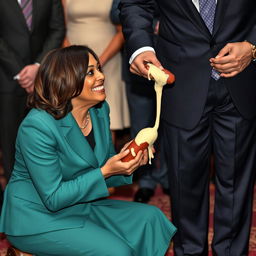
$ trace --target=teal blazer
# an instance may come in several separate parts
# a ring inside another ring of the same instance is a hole
[[[59,120],[55,120],[52,116],[45,111],[36,109],[31,110],[20,126],[16,142],[16,160],[12,176],[5,191],[5,196],[0,223],[0,232],[4,232],[8,235],[19,236],[37,234],[45,232],[63,229],[82,227],[86,222],[86,216],[89,216],[91,207],[98,204],[108,204],[108,200],[104,199],[109,195],[108,187],[123,185],[132,183],[132,176],[126,176],[118,175],[105,179],[102,174],[100,169],[110,157],[115,154],[109,127],[109,107],[105,101],[100,108],[91,108],[90,111],[96,145],[93,151],[77,124],[71,113]]]

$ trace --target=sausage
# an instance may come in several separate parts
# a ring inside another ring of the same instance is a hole
[[[120,160],[123,162],[128,162],[136,157],[137,153],[141,150],[143,151],[145,149],[150,145],[146,142],[143,143],[139,145],[136,144],[135,140],[134,140],[129,144],[130,145],[126,148],[130,150],[129,154],[125,156],[125,157]],[[134,156],[132,153],[133,151],[135,154]]]

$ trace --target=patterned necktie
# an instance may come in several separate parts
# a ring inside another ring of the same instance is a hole
[[[33,8],[32,4],[32,0],[21,0],[20,5],[24,16],[29,30],[31,30],[32,20],[32,8]]]
[[[199,0],[199,11],[201,16],[210,32],[212,35],[213,29],[214,21],[216,6],[216,0]],[[216,80],[218,80],[220,77],[219,72],[215,71],[217,70],[212,69],[211,77]]]

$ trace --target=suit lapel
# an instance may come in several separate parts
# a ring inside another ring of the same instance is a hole
[[[211,34],[208,29],[200,14],[193,3],[192,0],[176,0],[177,4],[181,7],[180,8],[183,12],[191,21],[204,35],[210,39],[211,38]],[[222,0],[218,0],[220,1]]]
[[[38,6],[38,0],[33,0],[32,3],[33,3],[32,16],[32,22],[31,31],[33,31],[36,23],[36,19],[39,13]]]
[[[109,127],[106,127],[106,125],[102,113],[95,108],[91,108],[90,110],[90,114],[93,125],[94,136],[96,145],[95,146],[94,152],[100,166],[105,162],[106,157],[108,153],[109,141]]]
[[[8,0],[14,13],[16,13],[15,19],[19,20],[19,22],[23,25],[25,29],[29,32],[26,22],[25,18],[23,14],[20,6],[17,0]]]
[[[215,18],[213,32],[213,37],[215,36],[220,26],[224,16],[225,12],[226,9],[227,11],[228,5],[231,1],[229,0],[218,0],[217,3]]]
[[[100,165],[99,164],[91,147],[84,136],[77,124],[71,113],[70,112],[67,116],[60,120],[60,129],[61,129],[66,140],[72,149],[81,157],[92,166],[96,168]]]

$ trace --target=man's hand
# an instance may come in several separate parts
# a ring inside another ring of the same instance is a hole
[[[23,68],[18,75],[19,77],[18,81],[21,87],[23,88],[29,93],[33,92],[34,85],[34,81],[39,68],[39,65],[37,64],[31,64],[33,65],[28,65]]]
[[[137,56],[136,57],[131,64],[130,69],[131,72],[140,76],[142,76],[146,78],[148,77],[148,71],[146,67],[145,66],[144,62],[150,62],[161,69],[162,71],[163,69],[163,68],[161,64],[156,57],[155,53],[151,51],[147,51],[143,52]]]
[[[34,84],[33,84],[29,87],[24,88],[28,94],[32,93],[34,90]]]
[[[228,77],[232,77],[243,71],[250,63],[252,59],[252,55],[251,44],[248,42],[238,42],[234,43],[229,43],[224,47],[223,47],[215,58],[211,58],[210,60],[211,66],[215,69],[220,72],[220,76],[228,78]]]

